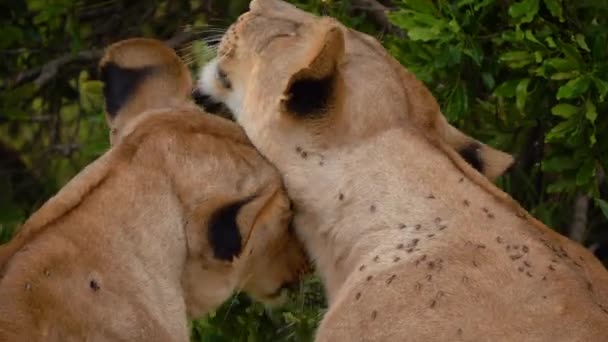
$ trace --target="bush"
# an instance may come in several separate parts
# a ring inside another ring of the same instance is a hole
[[[481,140],[516,155],[518,162],[514,170],[502,179],[501,185],[534,214],[549,225],[565,234],[577,234],[568,230],[572,221],[574,196],[592,199],[587,228],[578,241],[589,244],[606,238],[605,228],[608,205],[601,197],[606,195],[604,171],[608,165],[608,117],[601,115],[608,107],[605,99],[608,93],[608,4],[603,1],[526,0],[520,1],[480,0],[439,1],[421,0],[404,0],[397,3],[398,9],[390,14],[391,21],[408,33],[408,40],[388,35],[385,46],[403,63],[430,87],[442,105],[443,111],[450,121]]]
[[[536,216],[553,228],[589,246],[608,242],[605,170],[608,162],[607,99],[608,89],[608,2],[599,0],[379,0],[393,10],[389,16],[392,27],[378,21],[360,1],[336,0],[291,0],[306,10],[336,17],[347,25],[379,37],[390,52],[429,86],[436,96],[450,122],[483,141],[516,155],[518,162],[498,183]],[[101,83],[97,80],[95,52],[115,40],[134,36],[146,36],[168,39],[187,25],[195,37],[213,39],[217,28],[224,27],[246,8],[247,0],[223,1],[204,0],[176,1],[159,0],[124,2],[113,0],[100,2],[68,0],[17,0],[0,4],[0,49],[3,59],[0,72],[0,242],[9,239],[13,228],[84,166],[107,149],[107,134],[102,114]],[[268,310],[239,294],[209,317],[192,322],[192,341],[309,341],[326,305],[318,278],[311,277],[293,295],[287,307],[279,310]],[[74,58],[60,67],[59,72],[41,83],[41,67],[64,54],[72,56],[86,52],[83,58]],[[190,61],[195,54],[203,61],[209,52],[202,43],[178,49]]]

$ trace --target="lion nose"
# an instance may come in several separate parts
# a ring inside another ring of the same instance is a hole
[[[209,96],[203,93],[200,89],[196,88],[192,91],[192,97],[196,104],[202,106],[203,106],[205,102],[209,101]]]

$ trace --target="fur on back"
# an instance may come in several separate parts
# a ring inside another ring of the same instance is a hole
[[[608,334],[608,272],[589,251],[544,226],[491,182],[511,165],[513,158],[465,135],[446,121],[430,91],[386,52],[374,38],[347,28],[332,18],[314,16],[279,0],[253,0],[249,12],[240,17],[224,35],[216,58],[200,71],[199,90],[229,107],[253,143],[279,170],[296,209],[294,224],[323,278],[330,305],[317,334],[318,341],[550,341],[603,341]]]

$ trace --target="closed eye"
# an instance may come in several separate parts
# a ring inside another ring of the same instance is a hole
[[[269,37],[264,43],[259,46],[256,50],[258,53],[262,51],[275,40],[278,38],[283,38],[294,37],[295,33],[280,33]]]
[[[216,76],[217,78],[224,88],[229,89],[231,89],[232,88],[230,80],[229,80],[227,75],[223,69],[219,68],[217,70],[217,74]]]

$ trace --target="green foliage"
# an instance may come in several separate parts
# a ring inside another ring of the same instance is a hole
[[[323,309],[326,305],[322,294],[322,286],[317,277],[311,277],[299,286],[299,290],[290,293],[290,299],[286,305],[280,308],[272,310],[258,303],[253,303],[246,296],[237,295],[208,317],[192,323],[192,341],[198,341],[229,342],[236,341],[250,342],[263,341],[311,341],[316,327],[322,315]]]
[[[603,177],[608,161],[608,134],[606,130],[608,119],[597,114],[608,110],[605,98],[608,93],[608,7],[601,1],[528,0],[516,1],[480,0],[415,0],[398,1],[399,9],[390,15],[392,22],[409,33],[406,40],[390,37],[386,45],[394,55],[428,85],[437,97],[448,119],[471,134],[504,150],[515,152],[520,161],[514,172],[503,180],[503,185],[528,208],[552,226],[564,231],[570,220],[571,209],[566,205],[574,194],[586,194],[601,204]],[[599,204],[592,211],[593,225],[589,229],[598,229],[606,223]]]
[[[608,241],[608,200],[605,173],[608,162],[607,98],[608,92],[608,4],[599,0],[381,0],[392,8],[391,22],[406,33],[379,25],[367,10],[346,0],[291,0],[300,7],[318,14],[334,16],[347,25],[377,36],[391,53],[430,87],[450,121],[478,139],[516,155],[518,163],[499,183],[539,218],[557,230],[566,233],[571,222],[573,196],[586,195],[591,199],[584,245]],[[77,172],[108,148],[107,130],[103,118],[101,83],[97,80],[95,57],[76,57],[83,52],[94,53],[109,43],[132,36],[146,36],[166,39],[187,28],[206,41],[216,39],[224,28],[246,9],[248,0],[161,0],[139,1],[113,0],[15,0],[0,3],[0,139],[0,242],[8,240],[16,227]],[[309,341],[325,307],[320,281],[312,276],[293,294],[285,308],[269,310],[241,295],[236,296],[209,317],[192,322],[192,341]],[[213,51],[201,41],[177,49],[196,68],[211,57]],[[50,78],[42,79],[53,69],[44,67],[57,58],[69,58]]]

